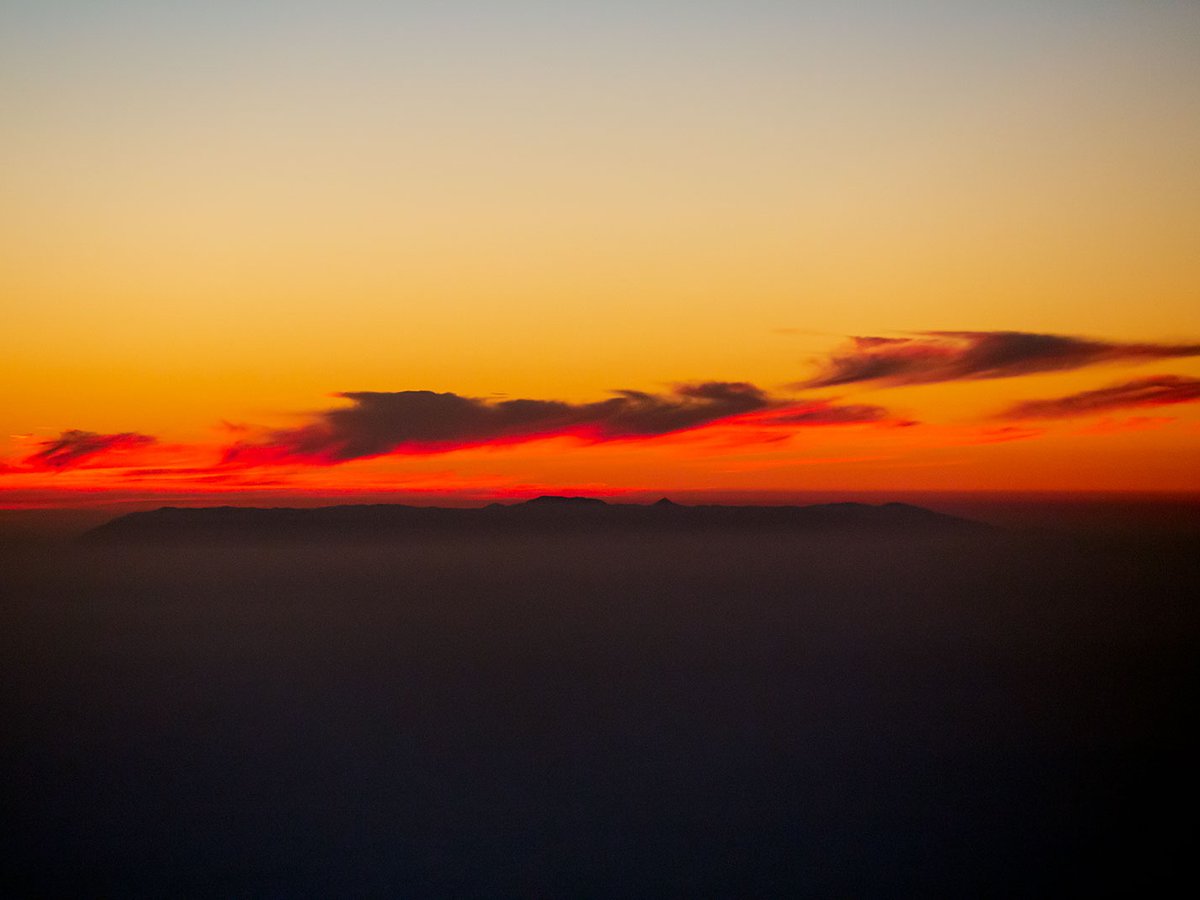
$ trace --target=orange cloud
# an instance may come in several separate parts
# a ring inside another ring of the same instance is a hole
[[[1107,418],[1081,429],[1079,433],[1088,434],[1110,434],[1157,429],[1174,423],[1178,421],[1175,417],[1165,416],[1136,416],[1123,419],[1115,419]]]

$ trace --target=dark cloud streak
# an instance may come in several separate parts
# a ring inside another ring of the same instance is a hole
[[[814,402],[777,398],[751,384],[740,382],[705,382],[682,385],[665,394],[624,390],[605,400],[579,404],[550,400],[514,399],[496,400],[425,391],[377,392],[351,392],[338,395],[352,402],[350,406],[319,412],[308,422],[297,427],[270,432],[260,439],[245,439],[232,444],[223,455],[225,464],[246,465],[289,463],[330,464],[390,454],[426,454],[487,445],[503,445],[556,436],[572,436],[592,442],[646,439],[739,420],[756,426],[781,427],[881,423],[889,416],[883,407],[862,405],[838,406],[826,400]]]
[[[998,418],[1012,420],[1070,418],[1134,408],[1156,407],[1181,403],[1200,402],[1200,379],[1169,375],[1157,375],[1111,385],[1101,388],[1058,397],[1023,401],[1015,404],[1000,414]]]
[[[557,435],[573,435],[596,441],[642,438],[683,431],[770,407],[774,402],[760,389],[747,383],[707,382],[680,386],[668,395],[622,390],[606,400],[581,404],[550,400],[513,399],[496,401],[428,391],[354,392],[339,394],[353,405],[318,413],[314,420],[300,427],[270,432],[264,441],[240,441],[227,449],[225,463],[291,461],[329,464],[393,453],[432,453],[473,446],[522,442]]]
[[[1147,361],[1200,355],[1200,344],[1121,343],[1070,336],[1009,331],[935,331],[902,338],[854,337],[848,349],[831,357],[820,375],[796,386],[808,388],[827,387],[872,381],[890,385],[921,384],[959,380],[988,379],[1075,369],[1099,363]]]
[[[154,437],[134,432],[104,434],[81,430],[70,430],[61,433],[58,439],[39,443],[42,449],[24,459],[25,465],[40,469],[63,470],[76,467],[110,452],[134,449],[148,446],[157,442]]]
[[[858,404],[837,405],[819,402],[805,405],[793,405],[768,418],[768,423],[772,425],[785,425],[808,426],[864,424],[881,423],[889,419],[890,415],[887,409],[878,405]],[[914,423],[907,421],[898,421],[893,424],[909,425]]]

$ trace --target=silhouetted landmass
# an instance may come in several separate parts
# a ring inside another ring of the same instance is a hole
[[[809,532],[833,530],[872,532],[971,532],[987,528],[979,523],[904,503],[838,503],[802,506],[682,506],[665,499],[651,505],[613,504],[587,497],[542,496],[522,503],[471,508],[419,507],[393,504],[336,506],[313,508],[258,508],[236,507],[182,508],[168,507],[125,515],[92,530],[85,536],[88,541],[147,541],[160,542],[359,539],[423,534],[557,532],[611,532],[780,531]]]

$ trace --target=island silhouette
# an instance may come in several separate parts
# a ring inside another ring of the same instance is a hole
[[[168,507],[126,514],[88,531],[83,538],[89,542],[122,541],[180,542],[203,540],[365,539],[404,535],[471,533],[578,532],[774,532],[951,533],[975,533],[991,529],[982,523],[904,503],[871,504],[848,502],[801,505],[749,506],[712,504],[685,506],[664,498],[650,505],[611,503],[593,497],[546,495],[513,504],[494,503],[474,509],[394,504],[367,504],[301,508],[279,507]]]

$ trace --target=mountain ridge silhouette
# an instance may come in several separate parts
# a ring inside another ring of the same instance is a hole
[[[809,531],[974,533],[992,528],[979,522],[904,503],[867,504],[854,502],[771,506],[706,505],[684,506],[664,498],[652,504],[618,504],[591,497],[547,495],[512,504],[491,504],[473,509],[395,504],[352,504],[305,508],[281,507],[166,507],[123,515],[88,531],[81,538],[86,541],[155,541],[361,537],[466,532],[503,532],[672,531]]]

